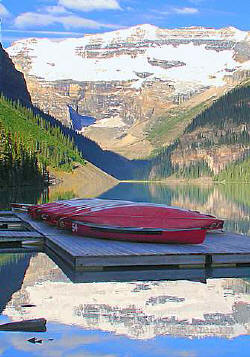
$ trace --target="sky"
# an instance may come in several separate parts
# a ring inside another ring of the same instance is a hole
[[[97,33],[110,31],[140,24],[149,23],[164,28],[176,28],[190,26],[199,26],[220,28],[221,27],[233,26],[243,30],[250,30],[249,16],[250,10],[250,0],[194,0],[21,0],[0,0],[0,16],[2,20],[1,42],[5,48],[15,41],[23,38],[32,37],[66,38],[73,37],[81,37],[87,33]]]
[[[169,336],[159,336],[148,340],[132,339],[124,336],[98,330],[98,324],[96,330],[89,330],[60,324],[48,323],[47,325],[48,331],[44,333],[36,333],[35,337],[43,339],[43,343],[34,345],[26,341],[30,338],[34,337],[34,333],[23,332],[19,333],[0,333],[0,349],[1,357],[130,357],[132,356],[137,357],[141,356],[148,357],[249,357],[249,336],[241,336],[231,339],[219,337],[195,338],[185,338]],[[45,340],[53,337],[53,341],[47,341]]]

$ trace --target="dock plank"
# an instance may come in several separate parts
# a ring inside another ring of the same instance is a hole
[[[3,210],[0,210],[0,216],[5,215],[16,215],[12,212],[14,211],[9,211],[5,210],[7,211]]]
[[[39,233],[35,231],[9,231],[1,230],[0,233],[0,242],[7,238],[43,238],[42,234]]]
[[[23,221],[19,218],[17,217],[0,217],[0,223],[18,223]]]

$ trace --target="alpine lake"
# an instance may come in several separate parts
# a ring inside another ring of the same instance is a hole
[[[4,247],[0,249],[0,323],[44,317],[47,321],[47,331],[42,333],[18,332],[0,332],[0,357],[28,356],[107,357],[159,357],[238,357],[249,356],[250,340],[250,267],[225,269],[223,274],[217,278],[212,278],[189,280],[168,280],[167,276],[162,280],[119,279],[119,271],[115,281],[99,278],[84,282],[84,272],[82,281],[75,282],[71,275],[51,256],[42,251],[34,252]],[[148,183],[121,183],[98,196],[103,198],[162,203],[213,214],[225,220],[225,230],[249,236],[250,197],[248,184],[211,184],[207,185]],[[39,203],[76,197],[80,194],[74,189],[65,192],[59,187],[51,187],[41,192],[29,188],[0,191],[0,210],[9,208],[10,202]],[[84,187],[81,194],[84,198]],[[29,342],[34,336],[33,343]]]

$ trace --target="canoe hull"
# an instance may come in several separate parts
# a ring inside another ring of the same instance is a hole
[[[71,229],[71,231],[75,234],[82,236],[96,238],[115,240],[119,240],[133,242],[156,243],[170,243],[193,244],[199,244],[203,242],[205,238],[206,230],[197,228],[193,229],[171,229],[167,230],[155,229],[138,229],[131,227],[119,227],[111,226],[93,225],[85,224],[82,222],[72,221],[68,221],[67,229]]]

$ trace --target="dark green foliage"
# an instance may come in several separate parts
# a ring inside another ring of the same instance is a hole
[[[0,188],[0,210],[11,210],[11,203],[16,202],[35,204],[40,203],[44,203],[48,202],[49,190],[48,186],[38,186],[33,183],[28,186],[21,185],[23,186],[12,186]]]
[[[42,118],[33,114],[32,111],[24,107],[18,103],[14,103],[2,97],[0,99],[0,186],[6,186],[21,185],[25,184],[40,185],[44,182],[46,174],[47,167],[52,167],[66,171],[70,171],[73,167],[75,162],[85,163],[79,152],[75,148],[70,138],[65,136],[61,131],[60,128],[54,127],[48,122]]]
[[[247,157],[247,158],[239,160],[230,164],[222,171],[217,175],[213,178],[217,181],[236,182],[241,182],[250,183],[250,157]]]
[[[45,119],[45,121],[53,127],[60,129],[61,132],[73,142],[75,146],[83,156],[87,160],[102,170],[111,175],[119,179],[132,179],[145,177],[145,173],[147,169],[149,164],[148,160],[130,160],[114,152],[107,150],[103,150],[97,143],[83,135],[79,134],[70,128],[63,125],[62,123],[51,116],[42,112],[42,111],[35,107],[31,107],[32,112],[37,115]]]
[[[190,179],[198,178],[204,176],[212,176],[213,173],[206,162],[203,160],[199,161],[194,161],[187,165],[182,166],[176,165],[173,170],[177,178],[181,177],[186,178],[192,178]]]
[[[219,186],[221,191],[222,192],[224,196],[229,197],[231,201],[236,203],[240,205],[242,210],[247,211],[248,214],[245,215],[246,218],[250,217],[250,204],[249,185],[247,184],[242,184],[236,185],[232,183],[227,183],[229,184],[221,185]]]
[[[54,137],[54,141],[49,145],[60,150],[64,144],[66,147],[64,152],[66,153],[59,164],[57,156],[51,156],[53,152],[52,148],[47,148],[47,153],[45,156],[51,155],[50,156],[50,162],[45,161],[49,166],[58,167],[64,170],[71,170],[75,161],[81,162],[82,157],[109,174],[119,179],[129,179],[145,177],[144,173],[149,163],[147,160],[130,160],[116,153],[107,150],[103,150],[98,144],[86,137],[65,126],[59,121],[35,107],[29,105],[29,109],[21,106],[22,105],[16,103],[15,106],[22,108],[24,115],[30,118],[35,118],[34,122],[47,134],[52,133],[50,137]],[[46,138],[42,145],[36,144],[38,150],[46,151],[47,144],[48,140]],[[36,133],[33,134],[31,129],[31,138],[36,137]],[[74,155],[76,154],[79,159],[75,160]],[[0,121],[1,119],[1,105],[0,107]],[[71,153],[66,151],[71,148]],[[50,164],[53,158],[54,163]],[[61,149],[59,153],[63,152]]]
[[[189,133],[193,131],[197,128],[199,128],[207,126],[212,127],[215,129],[227,129],[232,121],[237,127],[241,124],[249,124],[250,114],[249,106],[250,90],[250,85],[249,83],[244,86],[239,87],[234,89],[225,95],[220,98],[210,107],[197,116],[187,128],[184,133]]]
[[[0,186],[19,186],[23,184],[23,183],[28,184],[34,183],[34,185],[41,185],[44,181],[43,177],[42,170],[38,165],[38,161],[35,153],[30,150],[27,150],[16,133],[6,132],[3,127],[3,126],[0,120]]]
[[[179,108],[175,109],[172,109],[168,111],[167,115],[157,118],[151,125],[146,135],[147,139],[156,147],[158,148],[163,145],[166,145],[166,143],[178,137],[183,133],[185,128],[198,114],[206,109],[210,103],[210,101],[208,101],[195,106],[188,110],[180,110]],[[157,149],[154,153],[155,154],[157,153]]]
[[[228,122],[228,129],[214,131],[212,137],[210,133],[208,138],[205,133],[199,133],[197,136],[197,141],[192,143],[187,147],[192,149],[203,148],[208,148],[215,145],[217,146],[228,145],[241,144],[239,145],[247,146],[248,145],[250,141],[250,137],[249,132],[246,127],[244,127],[239,130],[237,127],[237,129],[232,125],[235,124],[231,121],[232,122]],[[231,123],[231,128],[230,126]]]
[[[171,161],[171,155],[174,150],[177,146],[179,142],[177,139],[174,143],[167,147],[162,149],[161,150],[157,156],[151,160],[151,167],[153,168],[150,174],[152,179],[158,179],[172,175],[174,171],[174,168]]]

